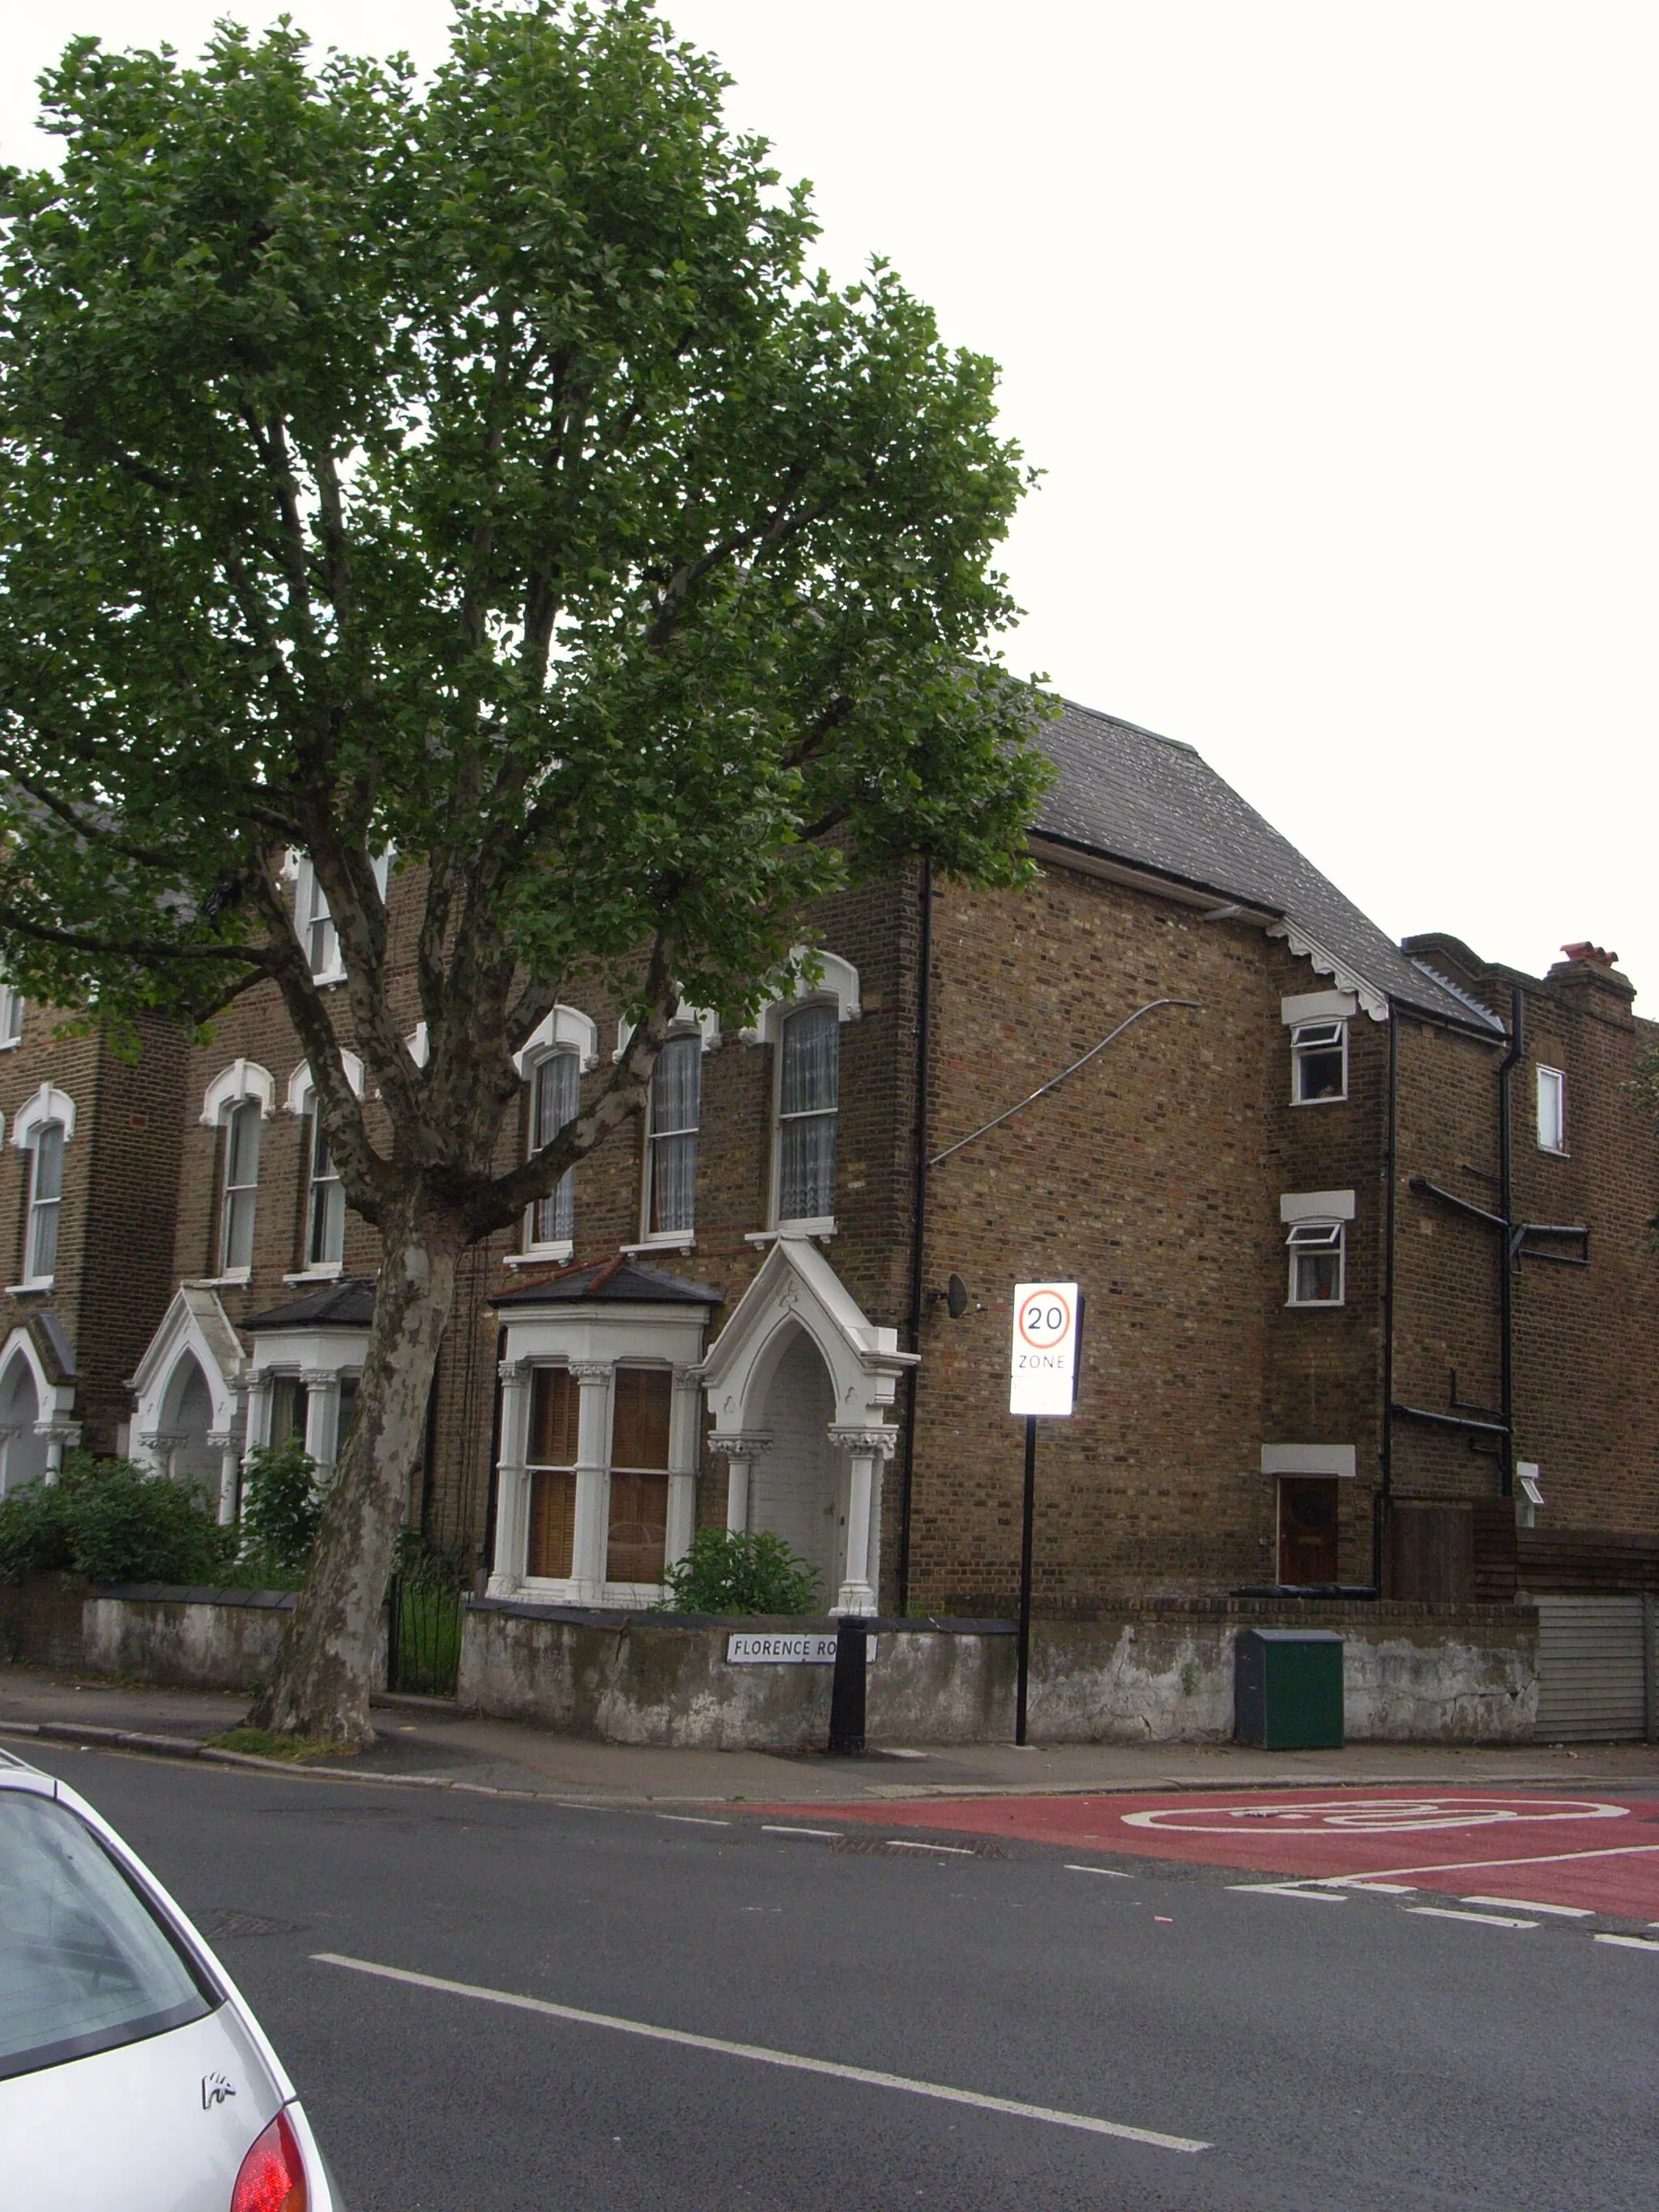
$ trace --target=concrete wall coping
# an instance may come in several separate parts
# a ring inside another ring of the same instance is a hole
[[[587,1626],[620,1628],[645,1627],[683,1632],[720,1629],[742,1633],[834,1633],[840,1624],[837,1616],[797,1616],[730,1615],[582,1607],[493,1597],[469,1599],[469,1612]],[[869,1634],[932,1633],[971,1636],[1012,1636],[1018,1633],[1017,1623],[1007,1620],[965,1617],[897,1617],[867,1615],[859,1617]]]
[[[297,1591],[257,1590],[240,1587],[187,1586],[161,1584],[99,1584],[91,1586],[89,1593],[94,1598],[116,1600],[126,1602],[159,1602],[207,1604],[270,1609],[292,1610],[297,1602]]]

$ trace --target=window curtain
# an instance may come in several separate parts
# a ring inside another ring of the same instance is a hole
[[[580,1100],[580,1062],[575,1053],[565,1051],[552,1054],[538,1064],[534,1078],[530,1150],[539,1151],[577,1114]],[[538,1244],[570,1241],[574,1235],[574,1168],[567,1170],[549,1196],[537,1202],[532,1211],[532,1242]]]
[[[783,1220],[823,1218],[834,1213],[840,1020],[835,1007],[813,1006],[789,1016],[783,1027],[780,1096],[780,1161],[779,1217]]]
[[[653,1071],[651,1103],[652,1154],[651,1234],[690,1231],[695,1225],[695,1192],[701,1100],[702,1042],[700,1035],[672,1037],[663,1048]]]

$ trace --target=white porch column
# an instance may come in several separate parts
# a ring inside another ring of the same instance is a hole
[[[66,1449],[78,1447],[82,1431],[80,1424],[57,1418],[49,1418],[34,1423],[34,1433],[46,1440],[46,1461],[44,1480],[47,1485],[54,1484],[61,1472]]]
[[[715,1433],[708,1437],[711,1453],[726,1457],[728,1467],[726,1528],[730,1534],[744,1534],[748,1532],[751,1471],[754,1461],[771,1448],[771,1436],[759,1432]]]
[[[238,1519],[239,1507],[238,1485],[239,1461],[234,1436],[230,1431],[210,1431],[205,1440],[208,1447],[218,1452],[220,1458],[220,1475],[216,1518],[222,1526],[229,1526]]]
[[[877,1548],[881,1487],[878,1470],[893,1454],[900,1431],[890,1426],[848,1427],[831,1425],[827,1432],[832,1443],[848,1452],[849,1481],[844,1578],[832,1611],[840,1613],[873,1613],[877,1609],[872,1571]]]
[[[613,1367],[611,1362],[572,1361],[569,1370],[579,1387],[578,1444],[572,1571],[577,1603],[600,1604],[603,1601],[608,1540],[611,1400]]]
[[[689,1551],[695,1529],[701,1370],[696,1365],[679,1364],[672,1369],[665,1562],[665,1568],[678,1563]]]
[[[527,1559],[529,1483],[526,1463],[530,1395],[531,1370],[528,1361],[501,1361],[497,1368],[501,1394],[494,1553],[487,1588],[488,1595],[511,1597],[520,1589]]]
[[[254,1373],[248,1384],[246,1435],[248,1449],[264,1448],[269,1445],[270,1428],[273,1376],[268,1370]]]
[[[301,1370],[301,1379],[307,1389],[304,1447],[315,1464],[319,1480],[325,1482],[333,1471],[337,1449],[341,1378],[337,1370]]]

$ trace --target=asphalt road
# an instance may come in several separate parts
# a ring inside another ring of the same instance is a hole
[[[1231,1886],[1224,1870],[1138,1861],[1123,1875],[1071,1870],[1060,1849],[987,1838],[968,1853],[888,1847],[876,1829],[842,1840],[772,1832],[740,1812],[722,1822],[276,1778],[46,1748],[37,1757],[98,1804],[208,1929],[256,1928],[214,1938],[286,2058],[356,2212],[573,2207],[582,2212],[832,2212],[830,2208],[1253,2212],[1649,2210],[1659,2157],[1659,1954],[1596,1943],[1572,1920],[1518,1927],[1420,1914],[1399,1898],[1351,1895],[1344,1905]],[[815,2069],[840,2065],[1047,2111],[1048,2118]],[[539,2002],[538,2011],[319,1960],[318,1954]],[[1078,2127],[1081,2118],[1208,2145],[1185,2150]]]

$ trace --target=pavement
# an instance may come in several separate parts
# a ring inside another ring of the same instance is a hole
[[[900,1803],[908,1800],[1289,1787],[1429,1786],[1659,1792],[1659,1745],[1503,1747],[1357,1744],[1339,1752],[1267,1753],[1233,1745],[877,1745],[863,1761],[750,1752],[706,1752],[599,1743],[460,1713],[442,1701],[391,1697],[376,1700],[377,1745],[349,1765],[354,1774],[617,1803]],[[171,1689],[17,1666],[0,1666],[0,1727],[106,1728],[199,1741],[238,1725],[246,1709],[245,1694]]]
[[[656,1802],[610,1769],[611,1795],[556,1798],[401,1787],[385,1772],[339,1780],[88,1748],[36,1737],[27,1753],[94,1801],[207,1930],[290,2069],[355,2212],[520,2212],[528,2205],[605,2212],[1647,2212],[1653,2201],[1653,2082],[1659,2069],[1659,1945],[1627,1922],[1480,1907],[1419,1889],[1264,1881],[1260,1867],[1308,1844],[1362,1869],[1456,1854],[1420,1808],[1434,1792],[1400,1785],[1334,1794],[1367,1828],[1331,1829],[1328,1788],[1199,1790],[1183,1759],[1177,1789],[1088,1796],[1011,1796],[690,1805],[683,1765],[648,1753]],[[1599,1828],[1625,1835],[1653,1808],[1652,1770]],[[3,1705],[106,1698],[6,1677]],[[1521,1820],[1495,1818],[1469,1834],[1517,1835]],[[1521,1814],[1548,1800],[1538,1783],[1517,1788]],[[1053,1817],[1061,1826],[1034,1841],[1017,1824]],[[1439,1790],[1466,1814],[1477,1792]],[[1231,1869],[1181,1854],[1224,1850]]]

